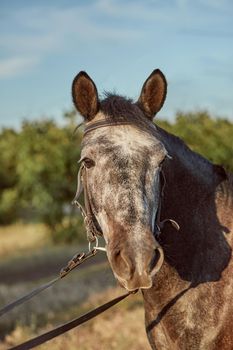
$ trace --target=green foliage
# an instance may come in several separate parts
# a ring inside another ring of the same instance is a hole
[[[27,121],[23,122],[21,130],[18,134],[14,134],[13,131],[3,131],[0,136],[0,151],[3,156],[1,158],[1,193],[0,216],[0,223],[5,224],[13,221],[14,218],[22,217],[27,220],[33,220],[42,221],[47,224],[50,229],[51,236],[54,241],[61,240],[69,241],[76,236],[79,240],[84,230],[80,223],[80,217],[70,204],[75,192],[75,175],[78,169],[76,161],[80,158],[80,147],[81,137],[78,133],[73,138],[74,122],[74,116],[73,114],[72,126],[69,118],[67,124],[62,127],[57,125],[54,121],[46,120],[31,122]]]
[[[228,120],[220,118],[212,118],[207,111],[199,111],[201,112],[183,113],[181,112],[177,113],[174,124],[166,121],[158,121],[158,124],[166,130],[182,138],[189,146],[193,150],[201,154],[213,162],[224,166],[229,171],[233,172],[233,124]]]
[[[17,183],[18,178],[16,173],[17,159],[17,153],[19,138],[18,134],[14,130],[10,129],[3,129],[0,135],[0,224],[5,224],[12,221],[16,215],[18,207],[17,198],[17,192],[15,187]]]
[[[50,230],[52,239],[56,242],[63,241],[69,242],[75,239],[85,239],[83,222],[77,210],[70,205],[76,189],[76,175],[78,168],[76,161],[80,158],[80,145],[82,136],[78,131],[73,135],[77,121],[75,111],[64,112],[65,125],[61,126],[51,120],[27,121],[23,122],[21,129],[17,132],[11,129],[3,129],[0,134],[0,224],[6,224],[21,218],[27,221],[41,221],[47,224]],[[213,118],[206,111],[193,113],[177,113],[174,124],[167,121],[158,121],[159,125],[170,132],[179,136],[194,150],[202,154],[215,163],[222,164],[229,170],[233,171],[233,123],[225,119]]]
[[[16,172],[15,172],[17,160],[17,154],[16,150],[18,149],[18,135],[14,130],[10,129],[3,129],[1,133],[0,134],[0,150],[1,154],[0,159],[0,189],[3,190],[3,189],[11,187],[16,183],[17,179]]]
[[[13,188],[6,188],[2,191],[1,192],[0,211],[0,224],[7,224],[14,221],[14,219],[17,215],[18,204],[17,199],[17,192],[16,188],[12,187]]]

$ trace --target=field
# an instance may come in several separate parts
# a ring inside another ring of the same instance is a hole
[[[8,315],[4,315],[0,320],[0,335],[1,339],[0,350],[6,349],[54,327],[75,318],[93,308],[125,292],[117,285],[103,253],[99,253],[93,260],[88,262],[79,269],[75,271],[48,290],[43,292],[25,304],[17,308]],[[52,246],[46,238],[46,231],[43,225],[15,225],[0,229],[0,306],[5,304],[56,276],[62,266],[78,251],[82,251],[85,247],[77,247],[68,245]],[[59,337],[37,348],[40,349],[79,349],[83,350],[128,349],[149,349],[144,328],[144,315],[142,298],[139,293],[128,298],[95,319],[64,335]]]

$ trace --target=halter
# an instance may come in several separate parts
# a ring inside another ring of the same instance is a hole
[[[75,196],[72,202],[72,204],[78,207],[83,217],[87,235],[87,238],[89,242],[89,246],[92,242],[96,242],[96,249],[102,250],[105,248],[98,247],[98,236],[103,236],[103,233],[91,208],[88,192],[86,167],[84,163],[82,163],[79,170],[77,177],[77,188]],[[161,221],[161,211],[162,199],[164,195],[164,189],[166,185],[166,179],[161,166],[160,169],[160,191],[158,207],[155,220],[155,225],[154,234],[155,238],[159,237],[163,228],[166,223],[169,223],[177,230],[181,229],[178,224],[175,220],[171,219],[165,219]],[[101,120],[91,124],[85,128],[84,132],[84,136],[88,133],[99,128],[110,126],[129,125],[134,125],[133,123],[122,121]],[[84,208],[79,201],[79,198],[82,192],[84,192]]]
[[[83,164],[81,164],[77,177],[77,188],[75,196],[72,202],[72,204],[77,206],[79,209],[83,217],[87,235],[87,238],[89,242],[95,242],[96,240],[96,244],[98,247],[98,241],[97,236],[101,236],[103,235],[102,230],[97,228],[97,221],[92,211],[89,198],[87,185],[86,166]],[[85,208],[83,207],[79,201],[79,198],[82,192],[84,192],[84,204]]]
[[[87,126],[86,127],[84,130],[84,136],[89,132],[97,129],[103,127],[111,126],[128,125],[135,125],[131,122],[127,121],[122,121],[104,120],[100,120]]]

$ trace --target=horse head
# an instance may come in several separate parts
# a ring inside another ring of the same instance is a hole
[[[167,152],[159,137],[152,119],[162,106],[165,100],[167,87],[166,79],[161,71],[157,69],[148,77],[143,86],[138,100],[135,104],[130,100],[119,96],[107,94],[101,102],[95,84],[85,72],[80,72],[73,81],[72,90],[73,99],[76,109],[84,118],[86,129],[82,143],[81,162],[85,170],[85,185],[91,210],[94,218],[105,239],[108,258],[114,274],[118,280],[127,290],[132,291],[140,288],[147,289],[152,287],[152,278],[161,268],[164,258],[163,251],[156,237],[157,228],[156,220],[159,210],[161,191],[161,165],[166,158]]]

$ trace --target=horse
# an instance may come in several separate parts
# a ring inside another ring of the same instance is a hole
[[[179,138],[167,132],[153,123],[153,118],[163,106],[167,93],[167,82],[163,73],[156,68],[146,80],[142,87],[139,99],[135,102],[130,99],[114,94],[107,93],[100,100],[95,83],[86,72],[82,71],[73,79],[72,90],[73,101],[77,110],[83,117],[86,128],[81,147],[81,162],[85,170],[85,186],[88,196],[89,206],[97,232],[104,235],[108,259],[113,272],[120,285],[129,291],[141,290],[144,300],[146,333],[152,349],[171,350],[198,350],[233,349],[233,277],[232,255],[233,233],[233,175],[226,172],[222,166],[214,164],[192,150]]]

